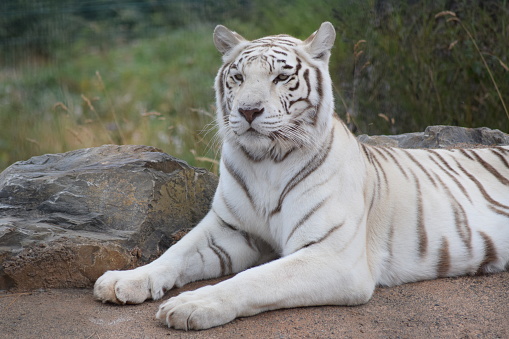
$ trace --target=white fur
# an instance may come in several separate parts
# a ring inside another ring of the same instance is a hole
[[[222,26],[216,28],[214,40],[225,62],[216,79],[219,132],[223,138],[220,181],[210,212],[191,232],[154,262],[130,271],[108,271],[96,281],[94,297],[105,302],[134,303],[161,298],[166,290],[197,280],[220,276],[225,273],[239,273],[232,278],[215,285],[184,293],[163,303],[156,316],[169,326],[180,329],[204,329],[223,324],[239,317],[280,308],[319,305],[352,305],[364,303],[370,299],[376,284],[391,285],[437,277],[441,274],[450,276],[477,272],[481,264],[490,258],[486,238],[490,238],[497,257],[482,268],[489,271],[503,270],[509,259],[509,233],[507,209],[497,206],[501,213],[494,213],[493,205],[467,173],[474,173],[492,199],[503,205],[509,204],[509,189],[493,174],[458,150],[433,153],[423,150],[376,149],[362,146],[338,119],[334,118],[332,88],[327,65],[335,34],[331,23],[325,23],[304,42],[290,37],[273,38],[295,44],[284,58],[287,65],[303,64],[298,78],[285,83],[275,78],[289,69],[272,59],[272,66],[261,57],[275,52],[266,43],[270,37],[250,42]],[[495,153],[474,151],[508,178],[509,170]],[[241,110],[263,108],[264,112],[249,124]],[[260,56],[239,62],[246,51],[254,46]],[[296,103],[287,110],[283,107],[296,97],[309,94],[306,100]],[[301,80],[298,90],[289,91],[297,80]],[[424,224],[425,242],[418,229]],[[321,76],[322,94],[316,89]],[[304,78],[304,69],[309,69],[307,76],[308,87]],[[226,68],[237,62],[238,69]],[[449,169],[437,159],[445,159]],[[290,124],[295,124],[292,130],[284,129]],[[450,177],[454,172],[459,184]],[[397,165],[390,156],[399,160]]]

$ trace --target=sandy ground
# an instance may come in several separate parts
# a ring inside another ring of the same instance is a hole
[[[159,337],[182,338],[396,338],[509,338],[509,272],[487,276],[465,277],[422,282],[387,288],[378,288],[369,304],[353,307],[316,307],[280,310],[261,314],[253,317],[237,319],[231,323],[209,330],[194,332],[186,332],[169,329],[153,317],[160,302],[149,302],[139,305],[119,306],[99,303],[93,299],[91,290],[47,290],[28,293],[0,293],[0,338],[150,338]],[[169,296],[207,284],[215,284],[220,279],[186,285],[183,289],[171,291]]]

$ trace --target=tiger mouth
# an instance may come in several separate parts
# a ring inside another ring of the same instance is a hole
[[[249,129],[243,132],[239,132],[234,130],[235,135],[236,135],[239,137],[266,137],[268,136],[256,130],[255,128],[251,127]]]
[[[253,136],[260,137],[267,137],[267,135],[263,133],[252,127],[251,126],[248,130],[243,133],[243,135]]]

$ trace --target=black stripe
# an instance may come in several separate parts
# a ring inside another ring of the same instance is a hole
[[[428,152],[434,154],[442,163],[447,169],[457,175],[459,175],[459,173],[455,171],[443,157],[436,151],[432,150],[428,150]]]
[[[222,201],[224,202],[225,206],[228,210],[228,211],[237,221],[241,220],[241,217],[237,210],[236,210],[234,206],[232,206],[226,197],[223,190],[221,192],[220,196]],[[216,215],[218,215],[217,212]]]
[[[212,250],[218,257],[220,259],[221,271],[222,275],[228,274],[229,273],[233,273],[232,261],[230,255],[220,246],[216,244],[213,238],[209,238],[209,246]]]
[[[392,153],[393,151],[394,153],[394,149],[390,148],[379,148],[379,150],[383,150],[387,152],[385,153],[391,158],[393,162],[398,168],[402,173],[404,177],[408,180],[409,179],[407,174],[397,159]]]
[[[376,182],[377,186],[377,187],[373,193],[368,211],[368,213],[370,213],[374,204],[376,194],[379,194],[380,190],[380,184],[381,186],[380,180],[380,176],[378,170],[375,165],[374,162],[374,157],[368,149],[364,144],[360,144],[366,158],[371,165],[371,166],[375,171],[377,178]]]
[[[378,167],[382,173],[384,178],[384,181],[387,188],[388,186],[388,181],[386,173],[384,168],[380,162],[377,158],[376,155],[373,155],[373,160],[375,167]],[[386,162],[387,160],[387,159],[383,153],[379,152],[377,148],[369,147],[367,147],[367,148],[371,155],[372,153],[370,152],[375,151],[383,157]]]
[[[422,195],[421,186],[419,180],[416,175],[412,173],[415,181],[416,187],[416,193],[417,215],[416,225],[418,234],[419,255],[422,259],[427,253],[428,248],[428,240],[424,220],[424,209]]]
[[[282,106],[283,106],[285,113],[290,114],[289,110],[288,109],[288,105],[287,100],[283,100],[288,98],[284,98],[280,97],[280,101]]]
[[[509,213],[504,211],[502,211],[498,209],[493,206],[490,205],[489,208],[494,212],[498,214],[502,215],[506,217],[509,217]]]
[[[318,114],[320,111],[321,106],[323,98],[323,89],[322,85],[323,77],[321,72],[319,68],[314,68],[316,76],[316,90],[319,96],[316,107],[316,111],[313,122],[313,126],[317,126],[316,125],[318,118]],[[310,94],[311,93],[308,93],[308,98]]]
[[[276,50],[276,49],[271,50],[275,53],[287,56],[288,54],[285,52]]]
[[[447,239],[444,237],[442,237],[442,245],[441,245],[439,258],[437,266],[437,276],[439,277],[443,277],[447,276],[448,273],[450,268],[450,258],[449,245]]]
[[[435,181],[428,171],[423,167],[421,163],[416,160],[408,151],[404,150],[403,149],[404,154],[406,154],[408,158],[412,161],[418,166],[420,170],[424,172],[428,178],[432,183],[436,188],[437,186],[437,185]]]
[[[467,191],[461,182],[453,175],[446,169],[442,167],[442,165],[432,157],[430,155],[430,158],[439,168],[440,169],[451,178],[466,197],[469,201],[471,203],[473,202],[472,201]],[[451,169],[455,174],[459,176],[459,174],[455,171],[447,164],[447,167]],[[438,156],[440,155],[436,154],[434,154]]]
[[[254,251],[258,251],[258,250],[253,244],[253,242],[251,236],[246,232],[242,230],[241,230],[234,226],[228,223],[223,219],[219,216],[215,210],[212,210],[218,219],[220,225],[233,231],[238,233],[243,236],[248,246]]]
[[[294,147],[290,149],[290,150],[283,154],[280,152],[275,150],[275,148],[271,148],[271,149],[269,152],[271,160],[272,160],[277,163],[283,162],[287,157],[297,149],[298,148]]]
[[[463,207],[453,197],[453,209],[454,217],[456,228],[463,243],[468,250],[470,255],[472,255],[472,232],[469,224],[467,215]]]
[[[309,76],[309,69],[306,69],[304,72],[303,76],[307,86],[307,95],[298,99],[291,101],[290,101],[288,106],[289,108],[295,104],[299,102],[306,102],[311,106],[312,106],[311,101],[310,103],[309,98],[311,90]]]
[[[483,159],[476,153],[472,152],[473,155],[480,164],[489,172],[498,179],[501,183],[505,185],[509,185],[509,180],[503,176],[492,166]]]
[[[294,87],[289,88],[289,91],[294,91],[299,88],[300,84],[299,70],[300,71],[302,67],[302,62],[299,58],[295,59],[297,60],[296,70],[295,70],[294,74],[297,78],[297,82]]]
[[[503,147],[505,146],[495,146],[497,147],[493,147],[490,149],[495,149],[499,151],[499,152],[506,153],[506,154],[509,153],[509,147],[507,146]]]
[[[316,154],[313,158],[304,165],[301,169],[287,184],[283,190],[278,201],[278,203],[274,210],[270,213],[273,215],[280,212],[282,207],[283,202],[286,197],[293,188],[294,188],[306,178],[323,164],[329,153],[332,147],[333,142],[334,138],[334,127],[328,139],[327,147],[323,147],[320,152]]]
[[[475,161],[467,152],[465,149],[459,149],[460,152],[467,158],[471,160]]]
[[[310,99],[309,98],[311,92],[311,88],[312,88],[310,83],[309,76],[309,69],[306,69],[303,74],[303,76],[307,86],[307,92],[306,99]]]
[[[377,147],[372,147],[374,146],[369,147],[363,144],[363,146],[368,147],[370,151],[373,151],[380,155],[385,161],[388,161],[388,159],[382,151]]]
[[[385,169],[380,162],[376,157],[375,155],[373,158],[373,159],[376,165],[380,170],[384,178],[385,188],[387,191],[389,187],[389,185],[387,175],[385,171]],[[383,156],[385,160],[388,160],[384,157],[386,156]],[[381,192],[380,193],[381,195]]]
[[[325,240],[333,233],[337,230],[341,228],[344,224],[345,223],[341,223],[331,228],[325,235],[318,239],[310,242],[301,247],[301,249],[309,247],[309,246],[318,244]]]
[[[493,242],[489,236],[485,233],[481,231],[478,231],[479,235],[483,238],[484,244],[484,249],[485,253],[484,258],[479,267],[476,273],[481,274],[486,272],[486,266],[494,262],[498,259],[497,254],[496,248]]]
[[[208,241],[208,245],[209,247],[218,258],[220,266],[220,272],[221,276],[227,275],[226,274],[226,268],[224,259],[221,255],[220,251],[216,248],[213,245],[210,238],[208,238],[207,241]]]
[[[223,220],[217,213],[215,213],[220,222],[220,225],[226,228],[227,228],[232,231],[239,232],[240,232],[240,230],[232,225]]]
[[[439,176],[436,176],[437,179],[446,193],[448,197],[451,202],[451,206],[453,210],[453,212],[456,229],[463,243],[468,250],[470,255],[472,254],[472,244],[471,231],[466,212],[463,207],[456,199],[451,192],[447,185],[441,180]]]
[[[373,166],[371,166],[375,171],[377,179],[376,182],[376,188],[374,193],[373,191],[373,193],[368,211],[368,213],[370,213],[374,204],[374,202],[377,195],[380,199],[381,193],[381,181],[379,171],[377,166],[375,163],[379,161],[375,158],[375,157],[365,145],[361,144],[361,146],[363,149],[364,153],[371,164]],[[387,182],[387,178],[385,178],[386,183]]]
[[[384,167],[382,165],[376,157],[373,157],[373,158],[375,165],[375,169],[377,169],[377,177],[379,177],[378,171],[379,173],[379,170],[382,174],[384,179],[385,186],[384,186],[386,191],[388,191],[389,187],[388,180]],[[382,184],[378,178],[379,182],[377,186],[378,192],[378,198],[381,199],[382,192],[381,188]]]
[[[509,169],[509,164],[506,158],[505,158],[503,154],[501,154],[499,149],[491,148],[491,152],[497,156],[500,160],[501,161],[503,162],[507,169],[508,167]]]
[[[388,240],[387,245],[389,253],[389,258],[388,260],[391,265],[394,260],[394,248],[393,250],[394,244],[395,231],[394,220],[394,209],[392,212],[390,221],[389,225]]]
[[[252,47],[248,47],[241,52],[242,57],[246,57],[250,55],[252,53],[256,51],[257,51],[258,47],[256,46]]]
[[[223,157],[222,159],[226,169],[229,173],[235,180],[237,183],[243,190],[251,204],[254,209],[256,209],[255,207],[254,200],[243,177],[240,175],[230,163],[227,158]]]
[[[503,204],[493,199],[486,191],[483,185],[470,173],[464,169],[458,161],[456,161],[456,163],[458,167],[470,180],[474,182],[485,199],[492,204],[498,207],[509,209],[509,206]]]
[[[314,206],[297,222],[292,229],[292,230],[288,236],[287,239],[286,243],[290,242],[289,241],[296,231],[298,229],[317,211],[323,206],[328,199],[327,197],[326,199],[324,199]]]
[[[361,144],[361,147],[365,155],[369,162],[373,165],[372,155],[368,150],[366,146],[367,145]]]

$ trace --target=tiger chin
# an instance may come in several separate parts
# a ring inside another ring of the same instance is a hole
[[[183,293],[162,303],[156,316],[170,327],[187,330],[207,329],[243,317],[274,309],[322,305],[355,305],[365,303],[370,299],[377,285],[391,286],[425,279],[502,271],[508,268],[509,254],[509,147],[499,147],[483,149],[411,150],[367,146],[358,142],[334,112],[332,86],[327,64],[336,35],[332,24],[324,22],[317,31],[303,41],[284,34],[250,41],[220,25],[214,30],[214,42],[224,61],[215,80],[218,127],[223,141],[219,183],[210,211],[194,229],[151,264],[127,271],[108,271],[95,282],[94,295],[99,301],[123,304],[162,298],[165,291],[198,280],[236,274],[231,278],[214,285]]]

